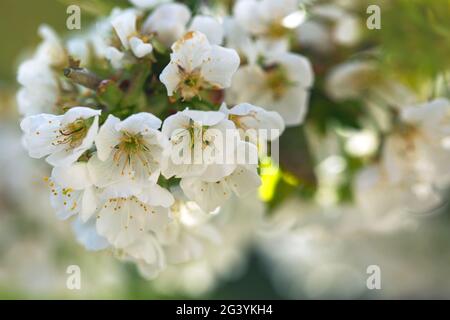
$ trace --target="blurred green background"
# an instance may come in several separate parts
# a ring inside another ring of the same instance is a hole
[[[0,2],[0,33],[4,42],[0,51],[0,79],[3,84],[9,84],[14,81],[17,67],[20,59],[27,50],[33,50],[35,46],[39,43],[39,38],[37,34],[37,29],[40,24],[45,23],[60,31],[65,29],[65,20],[67,16],[65,12],[66,8],[61,2],[53,0],[41,0],[37,1],[21,0],[4,0]]]

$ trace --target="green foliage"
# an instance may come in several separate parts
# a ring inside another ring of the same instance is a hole
[[[367,38],[375,42],[381,49],[382,64],[387,72],[395,72],[411,85],[417,85],[424,80],[434,79],[436,75],[450,68],[450,0],[397,0],[393,1],[384,1],[379,3],[381,10],[381,30],[368,30],[364,28]]]

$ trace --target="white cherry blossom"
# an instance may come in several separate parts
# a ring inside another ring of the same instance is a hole
[[[211,45],[205,35],[196,31],[192,31],[187,33],[172,46],[171,61],[161,73],[160,79],[166,87],[169,96],[179,93],[183,99],[190,99],[198,95],[202,89],[222,89],[230,86],[232,77],[239,65],[240,61],[239,57],[234,50],[215,45]]]
[[[138,14],[134,9],[128,9],[116,15],[112,18],[111,23],[120,40],[122,44],[125,49],[130,49],[137,58],[142,58],[152,52],[153,48],[151,44],[144,41],[145,39],[141,38],[137,32],[136,25]]]
[[[188,31],[197,31],[203,33],[207,38],[210,44],[215,45],[221,45],[223,41],[224,35],[224,31],[222,26],[220,22],[215,18],[210,16],[202,15],[196,15],[192,20],[189,27],[188,26]]]
[[[142,28],[143,32],[148,33],[154,32],[162,43],[169,47],[186,32],[186,26],[192,16],[189,9],[186,5],[179,3],[166,3],[168,4],[163,4],[157,7],[145,21]]]
[[[47,156],[46,161],[54,166],[69,166],[75,162],[83,153],[91,148],[98,131],[98,117],[102,111],[83,107],[73,107],[63,115],[41,114],[29,116],[22,120],[21,124],[21,128],[24,133],[23,143],[30,156],[34,158],[41,158]]]
[[[334,67],[329,73],[326,79],[325,88],[329,96],[336,101],[344,101],[347,99],[362,99],[369,102],[374,100],[379,104],[380,100],[392,106],[397,107],[414,103],[417,99],[416,95],[411,92],[411,90],[398,82],[386,77],[382,77],[375,62],[361,60],[361,61],[356,60],[343,63]]]
[[[223,279],[233,279],[246,269],[246,260],[245,249],[254,244],[263,224],[264,206],[255,192],[244,199],[238,198],[228,202],[213,214],[203,215],[193,202],[186,202],[187,215],[181,215],[185,227],[190,226],[188,230],[193,232],[198,226],[202,229],[207,227],[208,231],[201,232],[201,247],[194,245],[179,252],[178,258],[187,257],[197,257],[185,263],[173,265],[169,264],[166,270],[155,280],[154,284],[157,291],[169,294],[181,292],[196,296],[203,295],[214,288]],[[170,256],[166,251],[166,257]]]
[[[374,218],[379,218],[384,214],[403,212],[425,213],[433,210],[442,203],[442,190],[450,183],[450,172],[448,165],[450,158],[450,151],[446,147],[445,142],[449,135],[449,116],[450,105],[447,99],[439,98],[433,101],[424,104],[402,108],[400,114],[400,118],[403,122],[397,126],[395,131],[387,137],[383,145],[381,161],[377,164],[362,170],[357,177],[354,188],[358,204]]]
[[[297,27],[302,21],[302,19],[295,19],[295,24],[289,23],[290,21],[286,20],[287,17],[299,11],[299,0],[238,0],[233,9],[233,15],[239,24],[252,34],[274,38],[284,36],[289,28]]]
[[[157,37],[162,43],[168,47],[170,47],[188,31],[198,31],[204,33],[211,44],[221,45],[223,38],[223,29],[221,24],[215,17],[204,15],[197,15],[191,21],[191,13],[188,7],[181,3],[169,3],[158,6],[146,20],[143,25],[142,31],[147,34],[150,33],[155,33]]]
[[[283,132],[285,128],[284,121],[278,113],[274,111],[268,111],[260,107],[252,105],[248,103],[241,103],[228,109],[225,103],[221,105],[220,111],[226,114],[230,120],[234,122],[235,126],[239,129],[242,140],[246,137],[250,138],[250,141],[256,143],[258,137],[271,141],[277,139]],[[259,134],[259,131],[265,131],[260,135],[255,137],[255,134]]]
[[[67,51],[63,45],[62,41],[53,29],[47,25],[40,25],[38,32],[41,37],[44,41],[40,44],[36,52],[35,57],[39,60],[43,62],[52,67],[63,67],[67,62],[68,56]]]
[[[383,165],[387,172],[389,181],[394,184],[402,184],[414,189],[417,195],[429,193],[435,189],[447,186],[450,181],[450,172],[448,165],[450,158],[450,151],[446,145],[449,135],[449,116],[450,104],[448,100],[440,98],[431,102],[416,106],[405,107],[401,110],[400,117],[403,122],[385,141],[383,151]]]
[[[235,49],[239,54],[243,62],[246,62],[251,65],[258,63],[259,58],[268,54],[279,54],[289,52],[289,42],[285,38],[275,41],[262,37],[253,37],[239,24],[238,24],[234,18],[228,18],[223,22],[224,26],[226,42],[227,47]]]
[[[385,219],[391,219],[396,216],[414,213],[423,214],[433,210],[440,205],[442,198],[438,190],[432,187],[430,183],[424,180],[420,181],[418,177],[412,171],[410,176],[402,180],[393,181],[389,171],[383,163],[367,167],[360,171],[356,177],[354,187],[355,200],[356,204],[362,211],[368,221],[379,223]]]
[[[231,159],[230,154],[234,153],[234,149],[231,145],[236,134],[238,133],[232,121],[226,119],[225,113],[213,111],[200,111],[187,109],[167,118],[164,122],[162,129],[162,133],[171,143],[171,151],[164,163],[164,167],[162,171],[163,175],[167,178],[174,176],[178,178],[182,178],[191,176],[200,177],[210,181],[216,181],[230,174],[236,167],[236,163],[227,163],[226,159]]]
[[[53,68],[62,68],[67,61],[67,53],[55,32],[49,26],[43,25],[39,27],[39,35],[44,39],[33,57],[25,61],[19,66],[17,80],[22,86],[17,95],[17,101],[20,113],[26,116],[36,114],[43,112],[54,112],[59,95],[59,82]]]
[[[269,110],[277,111],[282,117],[287,126],[300,125],[304,120],[308,110],[309,88],[312,86],[314,77],[311,65],[308,59],[300,55],[292,53],[276,53],[265,59],[261,65],[255,64],[251,64],[241,67],[235,74],[231,88],[227,92],[227,102],[230,104],[237,104],[243,101],[251,103]]]
[[[37,114],[44,112],[49,112],[54,111],[56,103],[58,99],[59,92],[58,83],[50,67],[37,60],[33,59],[20,64],[18,75],[18,82],[23,85],[16,95],[19,112],[26,116]]]
[[[143,188],[156,183],[160,174],[163,153],[167,145],[167,141],[158,129],[161,125],[161,120],[149,113],[137,113],[122,121],[117,117],[110,115],[100,129],[95,141],[97,153],[92,156],[88,164],[89,170],[95,185],[102,188],[106,188],[105,192],[111,196],[127,196],[139,194]]]

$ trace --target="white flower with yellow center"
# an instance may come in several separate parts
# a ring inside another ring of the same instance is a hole
[[[144,112],[133,115],[122,121],[117,117],[110,115],[100,129],[95,142],[98,152],[92,156],[88,164],[89,170],[95,185],[102,188],[106,188],[105,192],[111,196],[127,196],[139,194],[149,184],[156,183],[160,174],[163,152],[167,146],[167,141],[158,129],[161,125],[161,120],[149,113]]]
[[[22,120],[21,124],[21,128],[24,133],[23,142],[31,158],[40,158],[47,156],[46,161],[55,167],[62,166],[69,166],[78,160],[81,155],[92,147],[93,143],[98,131],[98,117],[102,111],[83,107],[73,107],[63,115],[41,114],[29,116]]]
[[[123,47],[128,50],[131,50],[136,58],[142,58],[149,54],[154,50],[151,44],[147,42],[146,43],[147,39],[139,34],[136,28],[137,19],[138,15],[137,11],[133,9],[127,9],[117,14],[111,19],[111,23],[122,44]]]
[[[206,36],[198,31],[191,31],[186,34],[172,46],[171,61],[162,72],[160,76],[160,80],[166,87],[168,96],[172,96],[177,92],[183,99],[187,100],[199,95],[200,91],[204,89],[222,89],[230,86],[232,77],[241,62],[235,50],[210,44]]]
[[[301,124],[304,120],[308,109],[309,89],[312,86],[314,77],[311,65],[308,59],[298,54],[290,53],[276,53],[267,57],[259,64],[251,64],[241,67],[235,74],[231,88],[227,92],[227,102],[231,104],[235,104],[245,101],[262,107],[269,110],[277,111],[282,117],[287,127]]]
[[[162,133],[171,142],[171,151],[164,163],[163,174],[166,178],[175,177],[179,178],[190,177],[200,177],[209,181],[216,181],[230,174],[236,167],[235,163],[225,161],[234,153],[233,140],[238,133],[232,121],[226,119],[225,114],[221,112],[189,110],[187,109],[167,118],[164,122],[162,129]]]

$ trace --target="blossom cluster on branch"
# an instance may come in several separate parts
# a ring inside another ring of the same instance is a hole
[[[109,17],[100,21],[87,32],[63,41],[50,27],[43,26],[38,30],[43,39],[33,57],[19,66],[18,81],[22,86],[17,95],[19,110],[25,116],[20,125],[23,132],[23,144],[32,158],[43,158],[54,168],[47,179],[51,192],[51,203],[60,219],[75,218],[87,249],[98,250],[111,247],[119,256],[136,262],[146,277],[154,277],[170,263],[192,255],[186,253],[196,249],[197,243],[184,239],[199,237],[184,222],[192,210],[202,212],[196,219],[207,225],[210,217],[219,212],[221,207],[234,196],[242,197],[258,189],[261,183],[258,169],[261,150],[281,135],[286,125],[299,125],[303,120],[307,111],[308,90],[313,81],[312,69],[307,59],[299,54],[289,53],[286,40],[289,29],[280,24],[273,35],[270,29],[298,8],[298,1],[290,1],[287,7],[272,1],[253,2],[259,14],[258,29],[250,24],[248,3],[237,3],[233,15],[224,19],[208,15],[193,15],[188,7],[181,3],[155,3],[151,1],[137,1],[135,7],[113,10]],[[173,257],[176,250],[180,257]],[[268,22],[266,16],[274,17]]]
[[[63,40],[48,26],[40,26],[39,33],[43,40],[32,57],[21,64],[18,71],[19,90],[16,98],[22,116],[23,144],[32,158],[44,158],[53,168],[48,179],[51,203],[59,219],[75,219],[77,238],[90,250],[111,249],[122,259],[134,261],[146,277],[153,278],[166,268],[173,270],[173,265],[195,259],[211,249],[209,245],[232,235],[213,219],[225,213],[240,198],[250,202],[245,196],[259,190],[271,213],[289,197],[301,198],[320,207],[351,205],[363,214],[374,228],[407,211],[428,212],[442,203],[442,191],[449,185],[450,135],[450,102],[442,90],[436,95],[435,79],[424,81],[423,92],[432,83],[434,94],[424,99],[420,89],[415,92],[382,69],[383,45],[361,31],[357,5],[295,0],[245,0],[204,3],[200,1],[132,0],[122,8],[114,8],[106,18],[99,18],[90,29]],[[249,233],[233,212],[233,230]],[[266,167],[272,176],[263,174]]]

